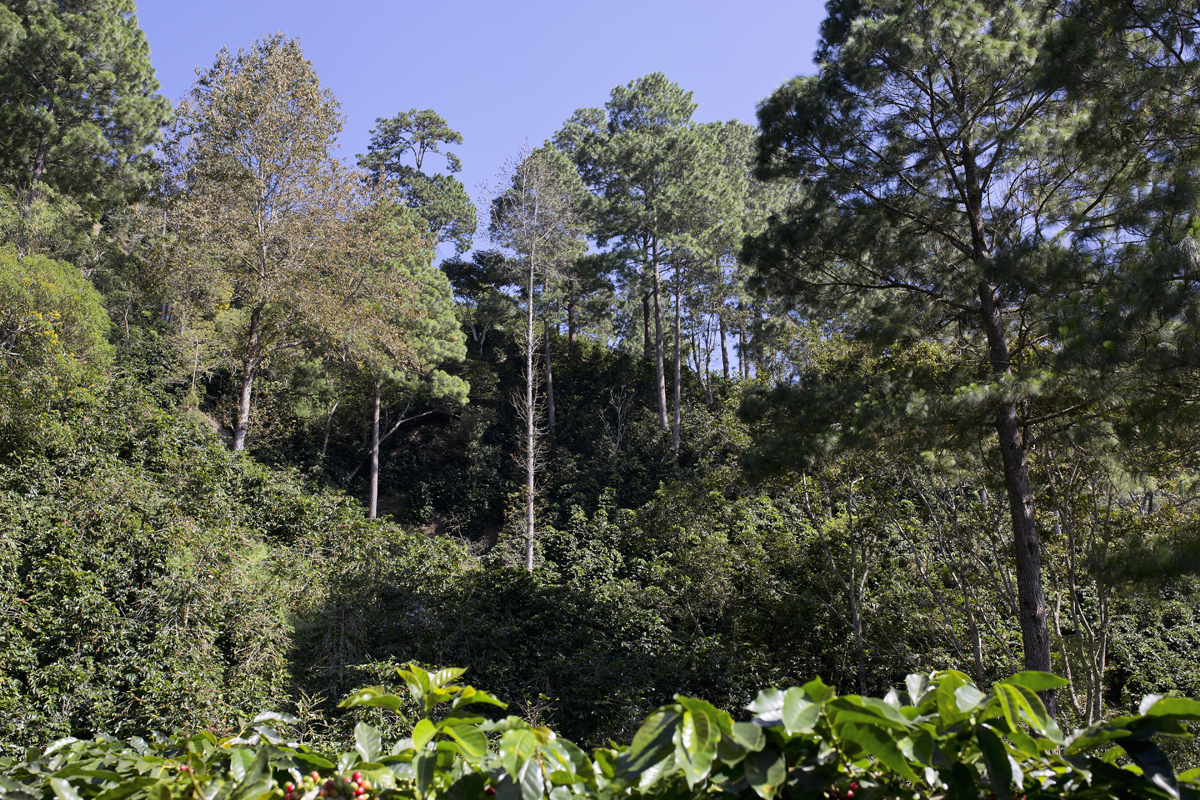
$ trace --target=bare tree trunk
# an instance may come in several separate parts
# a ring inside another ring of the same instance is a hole
[[[190,387],[190,391],[194,391],[198,375],[198,361],[200,349],[200,342],[198,338],[195,341],[193,368]],[[127,314],[125,326],[126,330],[126,340],[129,337],[128,328]]]
[[[680,447],[681,393],[681,364],[682,342],[681,317],[681,269],[677,266],[675,270],[675,308],[674,331],[675,338],[674,371],[673,426],[673,452],[678,455]]]
[[[568,342],[569,352],[574,354],[577,341],[576,318],[575,308],[576,304],[575,298],[573,297],[568,301],[567,308]]]
[[[983,685],[983,660],[980,629],[975,618],[975,614],[970,591],[964,582],[962,586],[967,625],[972,647],[975,677],[977,685]]]
[[[534,283],[533,256],[531,252],[527,295],[526,334],[526,395],[525,400],[526,434],[526,540],[525,567],[532,574],[534,567],[535,507],[535,441],[534,370],[533,360],[534,350],[534,308],[533,291]]]
[[[236,452],[244,450],[247,436],[253,384],[259,364],[258,344],[263,307],[261,303],[252,310],[247,341],[247,354],[243,363],[243,377],[232,448]]]
[[[1000,448],[1012,522],[1019,606],[1019,618],[1022,635],[1025,669],[1052,672],[1052,667],[1046,605],[1042,580],[1040,540],[1036,528],[1034,513],[1034,499],[1030,483],[1028,457],[1024,446],[1016,402],[1006,402],[997,409],[995,422]],[[1009,372],[1009,351],[1004,337],[1001,316],[996,304],[993,287],[984,280],[980,285],[983,318],[994,372],[1000,374]],[[1058,709],[1053,689],[1040,693],[1050,714],[1057,715]]]
[[[704,390],[707,404],[711,406],[713,399],[711,388],[710,370],[711,362],[711,349],[709,345],[709,336],[711,332],[711,320],[704,319],[703,336],[701,332],[701,322],[697,318],[699,314],[694,314],[690,328],[690,338],[695,366],[695,374],[699,377],[701,385]]]
[[[545,353],[545,365],[548,420],[548,427],[552,430],[555,425],[556,418],[553,385],[551,342],[548,315],[548,310],[544,310],[543,317],[543,322]],[[545,295],[546,287],[544,282],[543,289]]]
[[[742,380],[747,380],[749,377],[749,372],[746,353],[745,323],[741,312],[745,311],[743,302],[739,300],[738,307],[739,314],[738,325],[738,353],[739,369]]]
[[[250,414],[253,384],[256,374],[256,366],[252,359],[245,359],[243,367],[243,375],[237,417],[232,445],[232,450],[236,452],[244,450],[248,431],[248,419]]]
[[[720,348],[724,381],[729,381],[730,377],[730,369],[727,345],[727,332],[724,314],[718,311],[720,342]]]
[[[340,403],[340,399],[335,399],[332,405],[327,412],[327,416],[324,428],[322,444],[320,453],[322,460],[327,456],[327,448],[330,436],[333,417]]]
[[[857,669],[858,674],[857,679],[859,695],[866,695],[865,679],[866,675],[865,650],[865,643],[863,633],[863,617],[861,601],[861,596],[856,596],[852,609],[853,619],[853,629],[855,638]]]
[[[46,166],[46,157],[48,153],[48,133],[43,130],[35,157],[29,190],[27,198],[27,205],[31,206],[37,195],[37,187],[44,174]]]
[[[48,148],[48,133],[43,131],[36,154],[28,192],[21,211],[22,223],[17,239],[17,250],[19,258],[29,254],[29,247],[28,232],[34,203],[37,197],[40,182],[45,171]]]
[[[374,384],[373,412],[371,432],[371,457],[369,489],[368,517],[373,519],[377,517],[380,440],[380,415],[382,379],[377,377]]]
[[[651,299],[652,293],[648,293],[642,297],[643,319],[643,358],[648,360],[652,357],[651,314]]]
[[[655,356],[658,408],[659,412],[660,430],[665,432],[668,428],[667,417],[664,353],[664,343],[662,323],[661,298],[661,284],[657,248],[657,240],[652,244],[653,252],[653,303],[655,330]]]

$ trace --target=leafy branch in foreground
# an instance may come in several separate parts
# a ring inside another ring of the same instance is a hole
[[[1037,694],[1065,682],[1045,672],[1023,672],[998,682],[986,693],[957,671],[909,675],[904,691],[891,691],[883,699],[841,694],[816,679],[798,688],[763,690],[749,707],[752,719],[738,722],[706,701],[681,696],[648,716],[628,746],[596,749],[590,757],[574,744],[515,716],[493,721],[464,709],[477,704],[505,705],[485,692],[453,683],[465,670],[449,668],[430,673],[413,664],[398,673],[425,716],[385,753],[378,730],[363,721],[355,729],[355,751],[328,758],[281,736],[277,724],[296,721],[283,714],[262,714],[239,736],[221,739],[207,732],[184,738],[123,743],[102,735],[91,742],[62,739],[43,752],[31,748],[24,761],[0,760],[0,797],[16,800],[142,800],[312,800],[334,798],[498,798],[502,800],[639,797],[850,798],[1082,798],[1194,798],[1200,787],[1200,769],[1177,775],[1153,735],[1189,736],[1182,722],[1200,720],[1200,701],[1149,695],[1136,716],[1115,717],[1064,737]],[[356,691],[340,705],[399,711],[404,701],[379,686]]]

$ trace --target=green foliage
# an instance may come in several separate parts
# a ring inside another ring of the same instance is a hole
[[[401,274],[415,286],[414,298],[419,310],[403,322],[396,324],[414,351],[417,367],[410,372],[398,376],[402,387],[411,390],[417,388],[417,381],[424,377],[428,392],[433,398],[450,400],[460,405],[466,404],[470,387],[468,382],[446,372],[440,367],[462,360],[466,353],[465,337],[456,315],[450,283],[445,273],[423,260],[402,267]]]
[[[147,150],[158,138],[159,128],[170,118],[170,103],[159,95],[147,44],[137,23],[134,0],[93,0],[51,3],[40,0],[6,0],[0,11],[0,183],[32,193],[34,184],[42,182],[74,198],[92,214],[115,208],[145,183],[150,162]]]
[[[1192,377],[1197,223],[1193,216],[1194,20],[1178,1],[909,4],[835,1],[823,31],[821,74],[789,83],[762,105],[764,184],[748,173],[752,130],[736,123],[693,125],[693,97],[657,73],[616,88],[605,108],[577,111],[550,147],[534,151],[497,205],[501,238],[527,262],[481,251],[431,266],[433,239],[465,249],[476,220],[448,147],[462,139],[432,110],[380,120],[362,164],[385,181],[372,183],[328,160],[341,115],[294,41],[272,36],[204,70],[164,151],[162,193],[144,206],[118,207],[142,177],[144,140],[113,163],[57,148],[33,197],[12,153],[26,159],[33,124],[68,100],[4,104],[0,234],[31,256],[0,250],[0,733],[4,755],[100,730],[154,741],[71,741],[0,768],[5,797],[297,800],[359,796],[627,796],[866,797],[1173,796],[1162,753],[1184,766],[1200,763],[1193,739],[1148,740],[1191,721],[1200,687]],[[997,455],[979,435],[1006,403],[1024,420],[1031,530],[1041,539],[1051,667],[1071,682],[1056,689],[1065,750],[1036,693],[1052,691],[1044,674],[997,681],[1021,665],[1016,561]],[[125,4],[24,4],[0,6],[0,94],[29,64],[27,18],[118,25],[115,41],[140,42]],[[556,417],[532,492],[512,459],[527,431],[511,400],[552,363]],[[354,498],[379,401],[380,512],[421,530],[367,520]],[[492,698],[417,664],[459,663],[513,704],[511,718],[483,720]],[[664,353],[680,355],[680,437],[665,435]],[[710,377],[707,358],[736,337],[742,383]],[[248,455],[230,455],[220,438],[238,417],[257,432]],[[750,296],[736,251],[746,234],[766,296]],[[984,299],[995,301],[1009,356],[993,360]],[[231,142],[286,170],[262,184]],[[815,673],[858,694],[838,697],[818,683],[755,695],[758,686],[800,684]],[[262,239],[256,213],[274,186],[285,195]],[[528,497],[536,511],[532,576],[524,564]],[[522,310],[511,287],[520,266],[536,266]],[[990,163],[977,191],[963,187],[970,158]],[[66,139],[99,145],[97,116]],[[663,304],[680,316],[652,337]],[[160,101],[146,94],[138,103],[148,125]],[[581,255],[588,232],[610,250]],[[744,463],[787,468],[743,477]],[[150,730],[216,731],[151,737]],[[538,168],[549,181],[520,186]]]
[[[453,243],[458,254],[469,250],[476,228],[476,210],[463,185],[453,174],[462,168],[457,155],[439,150],[439,145],[461,145],[463,141],[461,134],[451,129],[442,117],[430,109],[420,111],[413,109],[389,119],[378,118],[372,130],[368,153],[357,157],[359,166],[376,176],[395,180],[402,189],[405,203],[423,220],[438,243]],[[446,157],[448,175],[423,172],[424,160],[429,152]],[[404,159],[411,157],[416,166],[405,164]]]
[[[452,683],[465,669],[442,669],[431,673],[414,664],[398,672],[423,714],[407,737],[386,750],[380,730],[365,722],[355,727],[354,749],[337,756],[315,752],[282,734],[297,718],[263,713],[234,737],[200,733],[187,738],[134,739],[127,745],[110,738],[62,740],[3,763],[2,795],[90,799],[98,797],[162,798],[279,798],[320,797],[474,798],[494,795],[505,800],[580,797],[691,797],[798,798],[975,797],[1177,798],[1194,796],[1197,775],[1178,775],[1152,737],[1188,735],[1180,723],[1200,719],[1200,701],[1147,696],[1138,714],[1120,717],[1063,736],[1036,693],[1064,682],[1046,673],[1022,672],[998,682],[986,693],[954,671],[908,675],[904,691],[892,691],[883,699],[839,694],[816,678],[797,688],[763,690],[747,708],[753,719],[740,722],[705,701],[680,695],[644,719],[629,745],[600,748],[590,754],[548,728],[512,716],[488,720],[469,705],[505,705],[485,692]],[[352,693],[341,705],[398,711],[406,701],[378,686]]]
[[[103,258],[104,240],[100,233],[100,228],[79,203],[47,186],[42,186],[30,204],[11,187],[0,186],[0,241],[11,243],[24,241],[25,252],[41,255],[75,264],[83,271],[92,272]]]
[[[102,386],[112,359],[112,349],[105,338],[110,323],[98,293],[73,265],[40,256],[18,257],[13,246],[0,247],[0,451],[0,457],[21,449],[65,444],[70,433],[63,423],[63,414],[92,404],[96,390]]]
[[[73,419],[71,451],[41,457],[27,448],[16,461],[0,465],[0,602],[11,611],[0,619],[0,738],[6,749],[104,729],[121,735],[181,727],[232,730],[240,714],[292,700],[300,710],[347,691],[347,666],[363,659],[345,647],[353,638],[336,613],[337,599],[361,592],[362,585],[432,591],[461,567],[462,551],[445,541],[429,541],[365,519],[358,504],[340,493],[321,489],[293,471],[273,470],[228,452],[210,430],[166,411],[136,387],[122,381]]]

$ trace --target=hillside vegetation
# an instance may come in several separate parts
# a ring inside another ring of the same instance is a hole
[[[722,731],[660,769],[665,793],[718,791],[699,764],[722,760],[742,792],[774,797],[747,760],[745,709],[762,715],[766,686],[793,686],[827,716],[824,733],[763,717],[785,774],[835,738],[841,754],[913,783],[923,756],[852,730],[827,685],[859,700],[910,687],[880,714],[906,732],[921,714],[951,726],[974,713],[968,764],[1009,754],[1067,771],[1056,735],[1120,716],[1124,732],[1183,734],[1195,710],[1170,696],[1200,697],[1200,508],[1197,504],[1198,233],[1199,23],[1184,3],[829,2],[817,75],[793,79],[760,105],[758,125],[695,122],[693,95],[655,72],[577,110],[543,146],[516,155],[488,208],[474,208],[456,178],[458,133],[432,109],[380,118],[356,170],[332,155],[343,117],[297,42],[279,34],[219,55],[174,105],[159,97],[130,1],[2,4],[0,78],[0,752],[35,785],[43,747],[63,737],[178,735],[169,759],[199,758],[264,711],[286,714],[289,735],[323,753],[418,737],[420,692],[400,701],[405,675],[452,665],[508,703],[510,719],[469,735],[500,740],[547,726],[584,749],[634,741],[619,770],[630,787],[672,751],[653,721],[699,714]],[[465,748],[434,782],[445,792],[468,772],[503,794],[501,773]],[[1195,746],[1183,735],[1160,744],[1179,769],[1200,765]],[[824,763],[814,792],[845,791],[851,768]],[[338,706],[368,687],[387,711]],[[1004,703],[1009,684],[1024,686],[1024,718]],[[37,79],[69,62],[73,85]],[[256,761],[220,763],[240,783]],[[1011,768],[992,760],[963,787]],[[893,786],[861,766],[877,797]],[[1022,725],[1043,728],[1023,752]],[[72,743],[71,758],[108,758]]]

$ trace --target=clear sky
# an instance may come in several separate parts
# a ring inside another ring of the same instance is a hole
[[[474,199],[526,141],[534,147],[553,134],[576,108],[603,105],[613,87],[658,70],[696,96],[698,121],[738,119],[753,124],[756,103],[794,75],[813,72],[812,56],[825,5],[815,0],[751,0],[738,4],[714,1],[643,0],[528,2],[465,0],[459,3],[346,0],[339,4],[309,0],[138,0],[138,15],[164,95],[176,100],[190,89],[197,66],[209,66],[220,47],[242,48],[261,36],[279,31],[298,39],[322,80],[339,97],[346,120],[339,154],[349,162],[366,150],[374,120],[411,109],[434,108],[466,141],[455,150],[465,165],[459,176]]]

